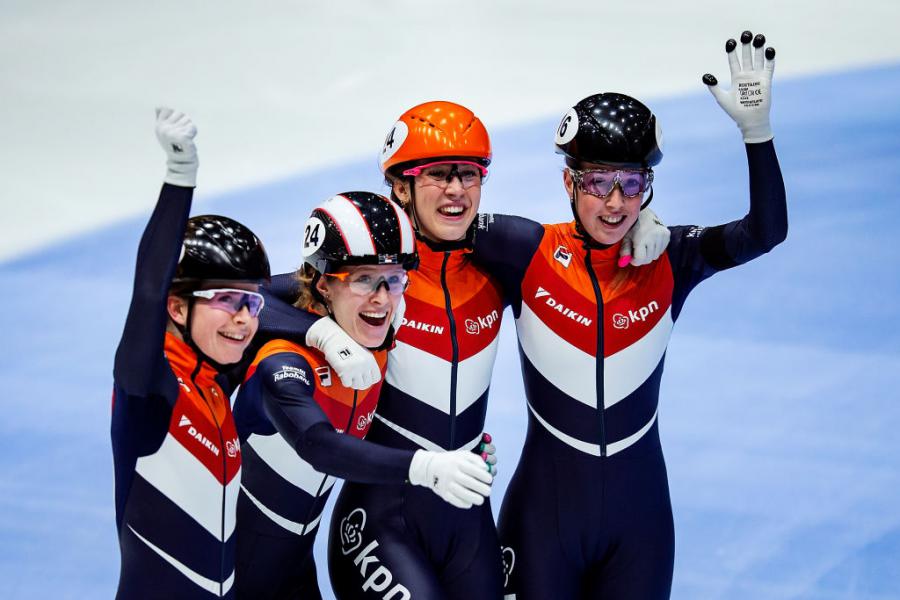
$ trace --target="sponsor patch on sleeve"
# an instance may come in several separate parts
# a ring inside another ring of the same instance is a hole
[[[303,369],[288,365],[283,365],[280,370],[276,371],[273,375],[273,381],[276,383],[285,379],[295,379],[301,381],[307,385],[311,385],[306,373]]]

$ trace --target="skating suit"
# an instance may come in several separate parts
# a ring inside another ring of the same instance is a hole
[[[760,256],[785,239],[787,225],[784,187],[772,142],[747,146],[751,184],[751,212],[743,219],[717,227],[673,226],[667,251],[649,266],[617,268],[619,245],[592,248],[571,224],[541,225],[515,217],[481,215],[475,239],[475,255],[512,293],[528,412],[528,429],[524,450],[501,507],[499,523],[508,597],[521,599],[660,599],[670,595],[674,555],[674,529],[666,471],[658,433],[657,410],[660,383],[669,336],[690,291],[708,276]]]
[[[396,347],[389,353],[387,373],[369,439],[384,445],[411,450],[445,450],[475,447],[481,441],[491,373],[496,353],[503,304],[497,284],[471,263],[469,249],[430,246],[419,240],[420,268],[411,273],[404,323],[398,332]],[[502,597],[502,566],[497,535],[489,503],[466,510],[455,508],[424,487],[346,483],[337,499],[329,536],[329,569],[334,593],[341,600],[354,598],[493,599]]]
[[[236,586],[238,598],[257,599],[269,598],[298,599],[320,598],[312,550],[321,515],[336,477],[369,482],[402,483],[406,480],[413,452],[381,447],[361,441],[369,431],[382,383],[361,391],[345,388],[319,351],[282,338],[265,343],[251,364],[235,403],[235,419],[243,445],[244,467],[238,506]],[[388,353],[384,349],[374,353],[383,373]]]
[[[125,328],[116,353],[111,429],[115,471],[116,518],[121,552],[121,567],[117,599],[151,598],[186,599],[233,597],[235,512],[241,469],[241,451],[228,399],[212,366],[200,361],[186,344],[166,332],[168,291],[178,260],[194,190],[166,184],[139,246],[134,290]]]

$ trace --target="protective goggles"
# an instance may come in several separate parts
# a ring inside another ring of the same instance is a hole
[[[399,270],[385,274],[357,273],[352,274],[347,272],[329,273],[325,275],[346,283],[353,294],[359,296],[367,296],[376,293],[383,284],[390,295],[398,296],[404,293],[409,284],[409,277],[407,271]]]
[[[207,305],[217,309],[223,310],[233,315],[238,313],[242,308],[246,306],[251,317],[257,318],[264,306],[264,298],[260,293],[237,289],[224,288],[193,291],[191,295],[205,300]]]
[[[612,192],[615,186],[619,186],[624,196],[628,198],[633,198],[642,194],[650,187],[653,181],[653,170],[578,170],[570,169],[576,184],[582,192],[602,198],[608,197]]]
[[[481,184],[488,173],[488,169],[480,164],[469,161],[439,161],[407,169],[401,173],[405,176],[422,176],[421,184],[446,189],[454,177],[458,177],[463,188],[467,189]]]

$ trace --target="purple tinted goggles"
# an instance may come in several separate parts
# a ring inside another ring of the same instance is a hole
[[[246,306],[251,317],[258,317],[264,305],[264,299],[262,295],[258,293],[239,289],[223,288],[224,289],[216,289],[200,290],[192,292],[192,296],[201,298],[205,300],[207,304],[213,308],[223,310],[233,315],[238,313],[242,308]]]
[[[602,198],[608,197],[612,192],[615,186],[619,186],[624,196],[628,198],[633,198],[642,194],[651,186],[653,179],[653,170],[626,170],[622,169],[612,170],[571,170],[576,184],[582,192]]]

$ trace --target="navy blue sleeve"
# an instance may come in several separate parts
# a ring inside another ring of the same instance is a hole
[[[292,305],[299,295],[299,283],[294,273],[286,273],[273,276],[270,284],[260,289],[265,299],[265,308],[260,314],[259,327],[257,336],[260,344],[272,339],[288,339],[304,343],[307,331],[321,316],[305,310],[299,310]]]
[[[671,227],[672,236],[667,250],[672,266],[676,284],[673,318],[677,318],[677,313],[690,290],[703,280],[715,273],[750,261],[770,251],[786,238],[788,226],[785,188],[773,142],[745,145],[748,159],[750,196],[750,210],[742,219],[714,227],[686,226]]]
[[[348,480],[364,483],[402,483],[406,481],[413,452],[383,446],[338,433],[314,398],[313,370],[303,357],[293,353],[277,353],[259,362],[255,376],[261,383],[261,397],[262,409],[276,429],[304,460],[321,472]]]
[[[117,386],[129,396],[145,396],[156,394],[169,396],[177,384],[163,353],[165,334],[168,319],[166,307],[168,292],[179,258],[192,200],[193,189],[164,183],[156,206],[141,239],[137,256],[133,292],[126,322],[116,353],[113,373]]]
[[[545,231],[541,224],[521,217],[495,214],[479,214],[475,223],[475,233],[473,237],[473,259],[500,282],[506,303],[512,305],[517,315],[521,302],[521,284],[528,266],[539,246]]]

